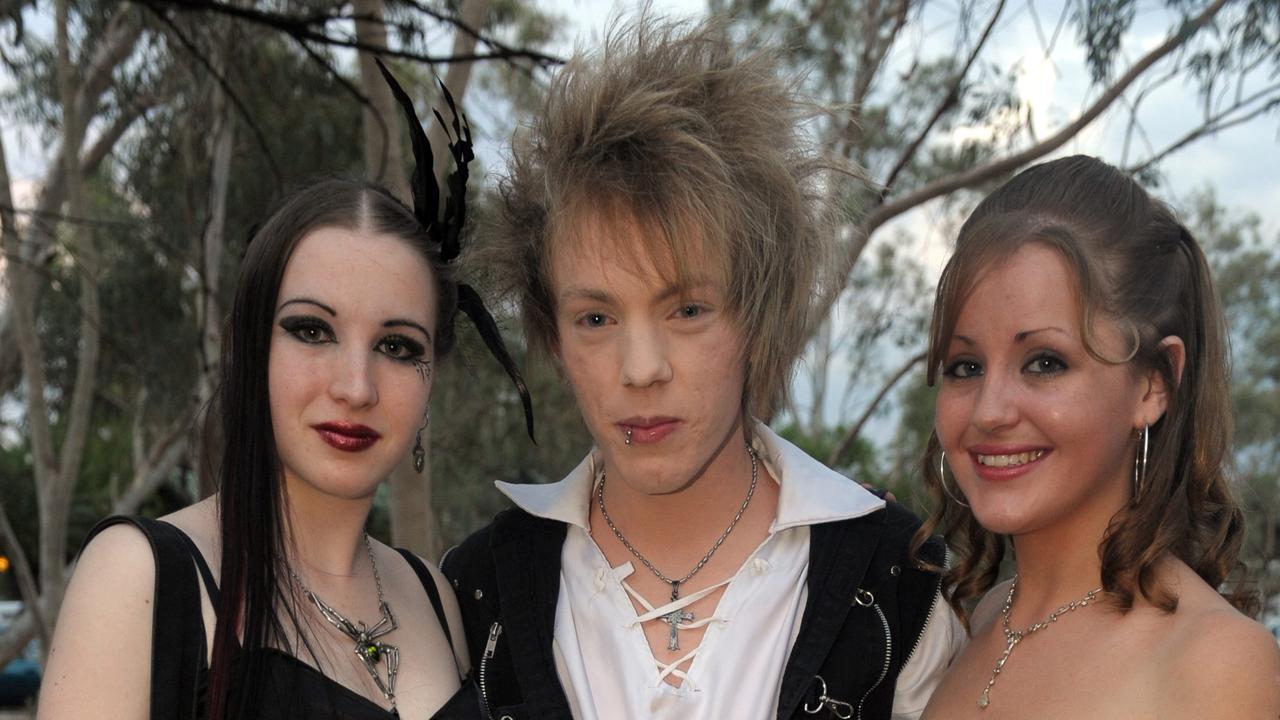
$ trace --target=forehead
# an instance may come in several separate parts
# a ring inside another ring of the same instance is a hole
[[[1056,327],[1076,335],[1080,310],[1080,301],[1074,274],[1060,253],[1040,243],[1026,243],[1017,248],[1010,256],[982,272],[960,307],[954,333],[971,337],[989,331],[1003,336],[1043,327]]]
[[[278,305],[294,297],[302,296],[322,301],[341,312],[344,307],[350,311],[375,315],[409,315],[418,320],[434,320],[435,304],[431,271],[426,259],[406,241],[392,236],[355,229],[323,227],[309,232],[299,240],[285,266],[279,292]]]
[[[654,288],[685,287],[702,284],[725,285],[725,250],[713,243],[692,223],[663,222],[639,216],[628,207],[609,209],[592,208],[573,213],[557,224],[548,247],[547,268],[553,294],[557,295],[570,286],[610,286],[621,273]]]

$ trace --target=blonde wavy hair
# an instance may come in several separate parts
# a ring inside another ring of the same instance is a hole
[[[801,127],[814,113],[793,82],[781,78],[776,50],[745,50],[732,39],[726,22],[714,18],[695,23],[656,19],[646,12],[634,20],[614,24],[598,50],[577,52],[556,76],[532,125],[516,133],[506,176],[499,183],[501,203],[473,263],[519,308],[531,347],[546,352],[556,344],[555,303],[550,270],[552,254],[566,243],[618,241],[577,231],[585,219],[634,224],[645,247],[621,247],[622,254],[648,258],[657,269],[673,265],[679,281],[689,281],[685,267],[695,258],[709,258],[724,284],[729,311],[742,332],[747,350],[743,411],[767,418],[782,402],[795,363],[809,335],[813,305],[830,252],[834,232],[822,179],[835,166],[817,158]]]

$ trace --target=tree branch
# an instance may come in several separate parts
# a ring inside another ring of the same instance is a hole
[[[1129,173],[1134,174],[1143,172],[1184,147],[1201,138],[1250,121],[1259,116],[1280,106],[1280,83],[1277,83],[1233,104],[1228,108],[1206,119],[1204,123],[1185,134],[1177,140],[1145,160],[1124,170]],[[1264,104],[1243,115],[1228,119],[1228,116],[1271,95]]]
[[[225,76],[215,68],[213,64],[196,46],[193,40],[182,31],[171,18],[147,4],[148,9],[160,19],[189,54],[199,62],[222,90],[248,126],[270,169],[277,189],[284,186],[284,177],[262,130],[247,105],[230,85]]]
[[[920,131],[902,154],[882,185],[878,201],[883,203],[892,190],[900,174],[914,159],[918,151],[941,118],[954,108],[960,100],[960,92],[964,82],[995,27],[1004,9],[1005,0],[998,0],[996,8],[978,40],[970,52],[964,64],[955,78],[943,100],[938,106]]]
[[[28,558],[10,521],[3,502],[0,500],[0,539],[8,549],[8,555],[12,562],[20,595],[26,608],[31,614],[34,626],[46,653],[51,639],[50,628],[41,609],[41,600]]]
[[[832,467],[837,465],[859,435],[865,425],[879,405],[887,396],[892,389],[902,378],[906,376],[915,365],[925,360],[927,356],[927,351],[916,354],[904,363],[894,375],[889,379],[872,400],[857,421],[846,433],[827,459],[826,464]]]
[[[1206,24],[1224,7],[1228,0],[1215,0],[1195,18],[1183,22],[1182,26],[1161,44],[1142,57],[1077,118],[1052,136],[1031,147],[973,169],[934,181],[900,198],[887,203],[872,211],[865,222],[868,234],[891,219],[927,201],[965,187],[971,187],[1004,174],[1040,158],[1065,144],[1107,109],[1150,67],[1186,42],[1193,34]]]
[[[935,180],[902,197],[880,205],[870,212],[854,231],[854,242],[850,244],[836,269],[836,280],[814,306],[818,317],[826,316],[846,287],[853,268],[872,233],[890,220],[928,201],[966,187],[972,187],[1012,171],[1042,157],[1065,144],[1109,107],[1140,77],[1156,63],[1180,47],[1199,30],[1211,21],[1229,0],[1214,0],[1202,12],[1186,21],[1162,43],[1144,55],[1077,118],[1052,136],[1028,148],[968,170]]]
[[[403,50],[394,50],[370,46],[359,40],[336,38],[313,29],[316,24],[324,25],[321,17],[302,18],[250,8],[239,7],[212,0],[137,0],[150,8],[169,7],[179,11],[196,11],[221,13],[249,22],[269,27],[298,39],[333,46],[379,53],[383,55],[430,64],[464,61],[514,60],[525,59],[543,66],[561,65],[564,60],[528,49],[507,48],[495,43],[486,43],[496,48],[491,52],[475,52],[462,55],[432,55]],[[323,21],[340,18],[330,16]]]

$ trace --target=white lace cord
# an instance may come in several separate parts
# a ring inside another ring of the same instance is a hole
[[[660,619],[674,611],[681,610],[716,591],[720,588],[729,584],[732,577],[721,582],[655,608],[649,601],[636,591],[624,580],[620,582],[624,590],[647,611],[639,616],[629,623],[629,627]],[[654,687],[659,686],[669,676],[673,676],[688,684],[691,691],[696,691],[686,673],[678,669],[678,666],[694,658],[701,648],[701,644],[670,664],[653,659],[659,671]],[[692,622],[678,622],[676,628],[686,630],[701,628],[713,622],[723,623],[728,621],[714,614],[712,616]]]

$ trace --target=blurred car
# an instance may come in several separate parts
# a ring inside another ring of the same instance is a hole
[[[0,707],[19,707],[33,705],[39,689],[41,677],[38,641],[34,639],[27,644],[22,653],[0,669]],[[20,601],[0,601],[0,634],[2,634],[21,613],[24,606]]]

